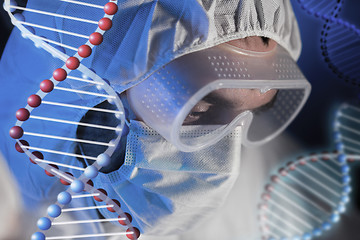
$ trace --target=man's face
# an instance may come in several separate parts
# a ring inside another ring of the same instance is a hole
[[[272,99],[276,96],[277,90],[270,90],[262,94],[259,89],[218,89],[209,94],[196,104],[185,119],[184,121],[184,125],[198,125],[221,124],[227,124],[232,120],[231,118],[246,110],[253,110],[270,103]],[[258,52],[265,52],[273,50],[276,46],[276,42],[270,39],[254,36],[227,42],[236,47],[247,50]],[[137,120],[142,120],[141,117],[137,116]]]

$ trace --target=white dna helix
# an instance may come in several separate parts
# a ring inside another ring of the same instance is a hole
[[[336,113],[334,125],[334,137],[338,151],[343,152],[347,156],[350,161],[358,160],[360,153],[360,107],[353,104],[343,103],[339,108]]]
[[[259,208],[259,219],[263,239],[271,240],[275,239],[280,240],[308,240],[321,235],[326,231],[332,228],[333,225],[340,220],[340,215],[346,211],[346,205],[349,200],[349,194],[351,190],[349,173],[351,169],[349,163],[360,160],[360,108],[355,105],[344,103],[338,109],[335,114],[334,131],[335,142],[337,150],[332,153],[327,153],[313,154],[303,157],[299,157],[295,162],[289,162],[286,166],[279,169],[277,174],[271,177],[271,182],[266,185],[264,191]]]
[[[271,177],[271,182],[265,188],[259,208],[259,218],[261,229],[263,239],[274,240],[272,239],[283,240],[287,239],[296,240],[309,240],[316,236],[320,236],[323,232],[330,229],[334,223],[338,221],[341,213],[345,212],[345,206],[349,199],[350,186],[349,167],[345,158],[341,154],[333,153],[334,154],[327,153],[323,154],[315,154],[308,156],[298,158],[295,162],[290,162],[284,167],[280,169],[277,174]]]
[[[95,239],[102,237],[118,236],[124,239],[139,239],[140,231],[131,224],[132,218],[130,214],[123,211],[121,207],[121,199],[112,199],[108,197],[105,189],[95,189],[91,180],[97,177],[100,169],[108,165],[113,154],[120,141],[122,131],[126,120],[122,103],[119,97],[109,85],[93,71],[86,67],[83,63],[92,53],[93,48],[102,43],[104,34],[112,27],[112,20],[118,9],[118,0],[51,0],[47,6],[21,6],[12,0],[4,0],[4,8],[9,14],[13,24],[21,31],[23,37],[32,40],[37,47],[44,49],[63,62],[50,74],[48,78],[40,82],[40,89],[34,94],[30,95],[24,108],[20,108],[16,113],[17,120],[15,126],[10,129],[10,136],[16,140],[16,150],[27,155],[31,162],[44,169],[46,174],[51,177],[57,177],[64,185],[68,186],[66,191],[60,192],[55,203],[49,206],[46,216],[39,219],[37,223],[39,230],[32,235],[31,240],[58,239],[76,239],[85,238]],[[119,227],[119,232],[107,232],[96,234],[83,234],[68,236],[65,229],[70,225],[75,226],[79,224],[94,223],[100,222],[116,222]],[[101,129],[114,138],[108,142],[99,142],[93,139],[82,139],[71,135],[67,129],[73,125],[85,128]],[[88,211],[95,211],[101,208],[105,208],[114,214],[114,218],[108,219],[85,219],[67,222],[61,221],[61,217],[69,212]],[[78,113],[86,111],[115,116],[117,120],[117,124],[101,125],[96,123],[74,121],[79,118]],[[75,146],[79,143],[102,146],[103,152],[95,156],[88,156],[74,152]],[[47,21],[37,21],[33,16],[47,16],[62,21],[69,21],[76,26],[68,29],[60,29],[47,25]],[[73,15],[59,14],[54,10],[63,3],[67,3],[73,10]],[[93,197],[99,204],[92,206],[84,205],[73,209],[68,204],[80,201],[78,205]],[[86,167],[72,164],[76,158],[89,160],[94,163]],[[96,103],[107,102],[111,107],[104,108],[88,106],[94,98]],[[53,236],[51,230],[56,227],[63,228],[63,236]],[[57,34],[69,37],[71,41],[64,43],[56,39]],[[90,13],[83,17],[84,9]],[[81,7],[81,11],[76,10]]]
[[[322,55],[324,60],[335,75],[346,82],[355,86],[360,86],[360,68],[358,67],[360,63],[359,52],[360,54],[360,29],[354,25],[340,18],[341,10],[345,3],[345,0],[297,0],[301,7],[303,9],[309,14],[325,22],[324,23],[321,33],[321,39],[320,37]]]

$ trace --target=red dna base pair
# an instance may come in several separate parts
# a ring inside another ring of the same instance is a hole
[[[39,219],[37,225],[40,231],[32,235],[32,240],[49,239],[61,239],[92,238],[112,236],[122,236],[126,239],[139,239],[140,231],[132,225],[132,216],[122,210],[120,200],[108,198],[106,189],[96,189],[91,179],[97,178],[100,169],[110,164],[110,159],[120,141],[121,135],[125,122],[124,110],[121,101],[116,93],[104,80],[93,71],[88,68],[85,60],[92,57],[93,49],[102,43],[105,33],[112,28],[112,20],[118,9],[118,2],[113,0],[88,1],[72,0],[56,0],[45,6],[20,6],[14,1],[6,0],[3,7],[8,11],[13,23],[22,33],[23,37],[28,38],[38,47],[44,49],[62,61],[63,65],[54,69],[47,79],[39,79],[39,90],[35,93],[29,95],[27,103],[15,113],[17,120],[15,126],[10,129],[10,136],[16,140],[15,148],[18,152],[26,154],[32,163],[42,168],[49,177],[57,177],[63,185],[69,186],[67,190],[58,194],[56,202],[48,207],[47,216]],[[66,236],[66,229],[71,225],[72,227],[83,224],[103,223],[105,222],[116,222],[119,227],[119,232],[94,233],[90,234],[84,233],[76,235]],[[83,139],[76,136],[75,131],[78,126],[87,128],[102,129],[106,135],[115,136],[108,142],[100,142],[95,139]],[[118,120],[116,124],[102,125],[95,122],[80,122],[80,118],[89,111],[96,111],[105,116],[110,114],[115,116]],[[63,215],[84,211],[95,211],[94,218],[71,221],[62,221]],[[102,147],[102,152],[94,156],[88,156],[76,150],[79,143]],[[113,214],[115,218],[107,219],[100,219],[96,211],[105,208]],[[111,103],[112,108],[93,107],[104,101]],[[62,235],[51,235],[54,228],[65,228]],[[93,163],[83,168],[77,159],[84,159]],[[60,29],[54,22],[65,23]],[[66,9],[61,13],[58,9]],[[94,201],[98,204],[89,204]]]

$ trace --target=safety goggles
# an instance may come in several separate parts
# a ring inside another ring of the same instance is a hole
[[[160,69],[144,81],[128,90],[128,99],[133,111],[148,125],[176,146],[179,150],[187,152],[199,150],[212,145],[217,142],[239,125],[243,126],[244,137],[242,142],[246,145],[262,144],[275,137],[290,124],[307,100],[311,89],[310,85],[286,50],[279,45],[270,51],[266,52],[257,52],[241,49],[229,44],[222,44],[211,48],[185,55],[171,62]],[[192,131],[201,131],[204,133],[199,137],[191,137]]]

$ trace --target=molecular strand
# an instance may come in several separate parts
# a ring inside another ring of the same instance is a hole
[[[128,213],[122,212],[120,202],[115,199],[111,199],[107,197],[107,192],[103,189],[97,189],[93,188],[91,179],[85,185],[79,180],[70,180],[70,178],[64,176],[65,179],[72,181],[70,189],[66,191],[59,193],[57,197],[57,202],[49,206],[47,210],[47,216],[41,218],[37,221],[37,225],[40,231],[37,232],[32,235],[32,240],[37,240],[50,239],[54,240],[67,239],[72,239],[91,238],[95,239],[99,237],[124,236],[124,239],[136,239],[139,237],[140,233],[138,229],[131,226],[132,216]],[[117,222],[121,226],[118,232],[111,232],[91,233],[87,234],[83,233],[74,235],[68,235],[68,228],[71,224],[71,229],[81,228],[81,225],[99,223],[104,223],[107,222]],[[82,215],[83,218],[69,221],[66,215],[82,211],[80,212],[93,211],[93,214]],[[97,211],[102,208],[105,208],[114,214],[114,218],[99,218]],[[92,198],[100,203],[95,206],[90,206],[85,203],[89,202],[83,199]],[[64,233],[59,236],[53,233]]]
[[[341,7],[345,4],[344,0],[334,0],[330,1],[326,0],[298,0],[301,7],[309,14],[324,21],[323,27],[320,40],[321,44],[321,49],[324,60],[328,65],[328,66],[338,77],[346,82],[356,86],[360,86],[360,80],[359,57],[358,55],[360,51],[360,30],[354,25],[340,18]]]
[[[324,154],[313,154],[309,156],[299,158],[293,162],[289,162],[286,167],[280,168],[277,174],[271,177],[271,182],[266,185],[259,208],[259,217],[263,239],[274,240],[296,239],[307,240],[320,235],[325,231],[329,230],[340,218],[340,214],[344,212],[346,204],[349,200],[348,196],[351,189],[349,185],[350,179],[348,174],[349,170],[346,159],[343,155],[323,153]]]
[[[10,136],[16,140],[15,148],[18,152],[26,154],[32,163],[44,169],[47,176],[58,178],[62,184],[69,186],[67,190],[58,194],[58,201],[48,208],[47,216],[40,218],[37,224],[40,231],[32,234],[32,240],[92,238],[120,235],[127,239],[137,239],[140,234],[139,230],[131,225],[132,218],[130,214],[122,212],[120,200],[107,198],[106,190],[94,188],[91,180],[97,177],[100,169],[109,165],[113,155],[119,143],[126,120],[122,103],[116,92],[98,75],[87,67],[87,59],[92,57],[93,48],[102,43],[103,36],[112,26],[112,19],[118,8],[116,0],[106,1],[53,0],[46,4],[36,5],[21,6],[12,0],[5,0],[4,7],[8,12],[14,25],[22,32],[22,36],[34,42],[35,46],[44,49],[63,62],[50,73],[48,79],[39,80],[39,90],[28,97],[26,104],[16,112],[17,120],[14,127],[10,128]],[[61,236],[52,235],[51,229],[72,225],[94,223],[99,222],[117,222],[120,231],[116,233],[110,233],[67,235],[67,231],[63,229]],[[106,208],[115,215],[113,219],[82,219],[78,221],[61,221],[61,216],[70,212],[83,211],[94,211],[101,208]],[[101,129],[102,133],[108,137],[108,141],[99,142],[95,139],[87,139],[80,137],[75,133],[77,128]],[[109,115],[114,116],[117,121],[100,125],[96,122],[80,122],[81,118],[88,112],[99,112],[102,118],[108,118]],[[84,155],[79,148],[80,143],[100,147],[101,151],[95,155]],[[93,198],[100,204],[86,205],[79,207],[70,207],[75,199]],[[82,164],[80,160],[86,161],[87,165]]]
[[[339,11],[344,1],[342,0],[298,0],[298,2],[303,10],[305,10],[307,13],[316,17],[320,17],[324,19],[329,19],[335,16]]]
[[[360,160],[360,109],[358,106],[346,103],[341,105],[337,111],[334,124],[334,135],[335,141],[338,151],[345,154],[349,160]]]

